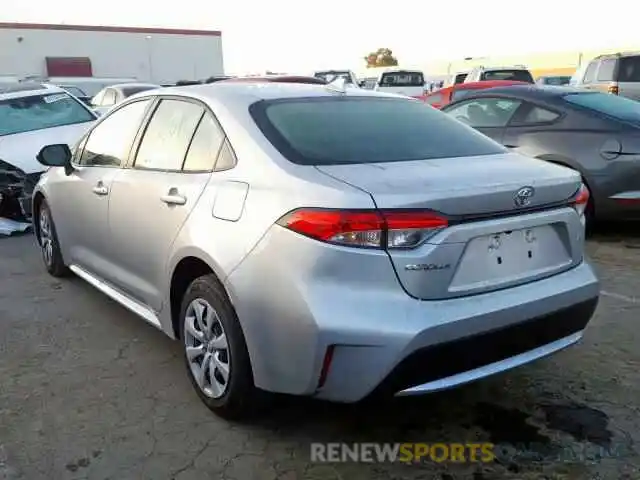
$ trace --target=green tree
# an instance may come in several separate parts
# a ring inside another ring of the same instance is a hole
[[[393,56],[392,50],[385,48],[380,48],[375,51],[370,53],[364,57],[368,68],[378,67],[393,66],[397,66],[398,62],[397,58]]]

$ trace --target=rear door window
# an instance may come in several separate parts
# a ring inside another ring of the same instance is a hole
[[[207,112],[202,118],[199,124],[192,140],[184,163],[183,170],[193,172],[201,172],[213,170],[221,145],[224,139],[224,133],[214,118]]]
[[[605,59],[600,62],[597,72],[596,80],[599,81],[609,82],[614,81],[614,74],[616,65],[616,61],[615,57],[610,59]]]
[[[640,56],[633,56],[629,57],[624,57],[619,60],[618,82],[640,82]]]
[[[505,152],[504,147],[437,110],[420,101],[401,98],[391,98],[352,96],[324,97],[282,99],[256,102],[250,106],[250,113],[265,136],[280,152],[283,156],[294,163],[309,165],[354,164],[407,161],[495,154]]]
[[[163,99],[155,110],[147,126],[143,137],[140,143],[134,164],[135,168],[174,171],[181,170],[191,140],[204,112],[204,108],[196,103],[171,99]]]

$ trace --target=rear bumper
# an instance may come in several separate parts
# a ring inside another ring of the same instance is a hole
[[[355,402],[377,391],[393,394],[419,393],[447,388],[515,367],[554,352],[577,341],[592,315],[599,297],[599,282],[587,261],[563,273],[515,287],[455,299],[424,301],[412,299],[400,288],[388,257],[378,252],[369,252],[367,261],[349,265],[349,249],[326,245],[297,236],[295,240],[296,262],[278,256],[295,250],[289,239],[296,234],[276,228],[264,240],[271,248],[257,247],[229,277],[226,283],[244,332],[251,360],[256,386],[269,391],[310,396],[341,402]],[[332,358],[323,384],[320,379],[327,350],[332,351]]]

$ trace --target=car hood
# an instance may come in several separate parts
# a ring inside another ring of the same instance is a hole
[[[36,157],[42,147],[51,144],[59,144],[65,143],[72,147],[94,122],[82,122],[84,123],[63,126],[27,132],[0,137],[0,159],[16,167],[27,174],[44,171],[45,167],[38,162]]]

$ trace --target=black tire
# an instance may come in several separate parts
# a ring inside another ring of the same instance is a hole
[[[54,277],[58,278],[68,276],[70,272],[63,259],[57,234],[49,206],[44,199],[40,205],[37,212],[38,217],[35,219],[38,223],[38,241],[41,251],[42,256],[47,272]],[[45,224],[42,222],[46,222],[46,232],[44,229]]]
[[[252,416],[261,410],[266,403],[267,393],[255,388],[250,360],[243,332],[234,310],[224,290],[215,276],[210,274],[198,278],[191,283],[183,298],[180,311],[180,338],[184,354],[184,360],[189,378],[196,392],[204,404],[217,415],[228,420],[241,420]],[[223,394],[217,398],[213,398],[205,393],[194,376],[186,351],[187,341],[185,331],[185,322],[189,306],[196,300],[205,300],[215,311],[226,336],[228,348],[225,354],[229,356],[228,361],[230,367],[228,381]]]

